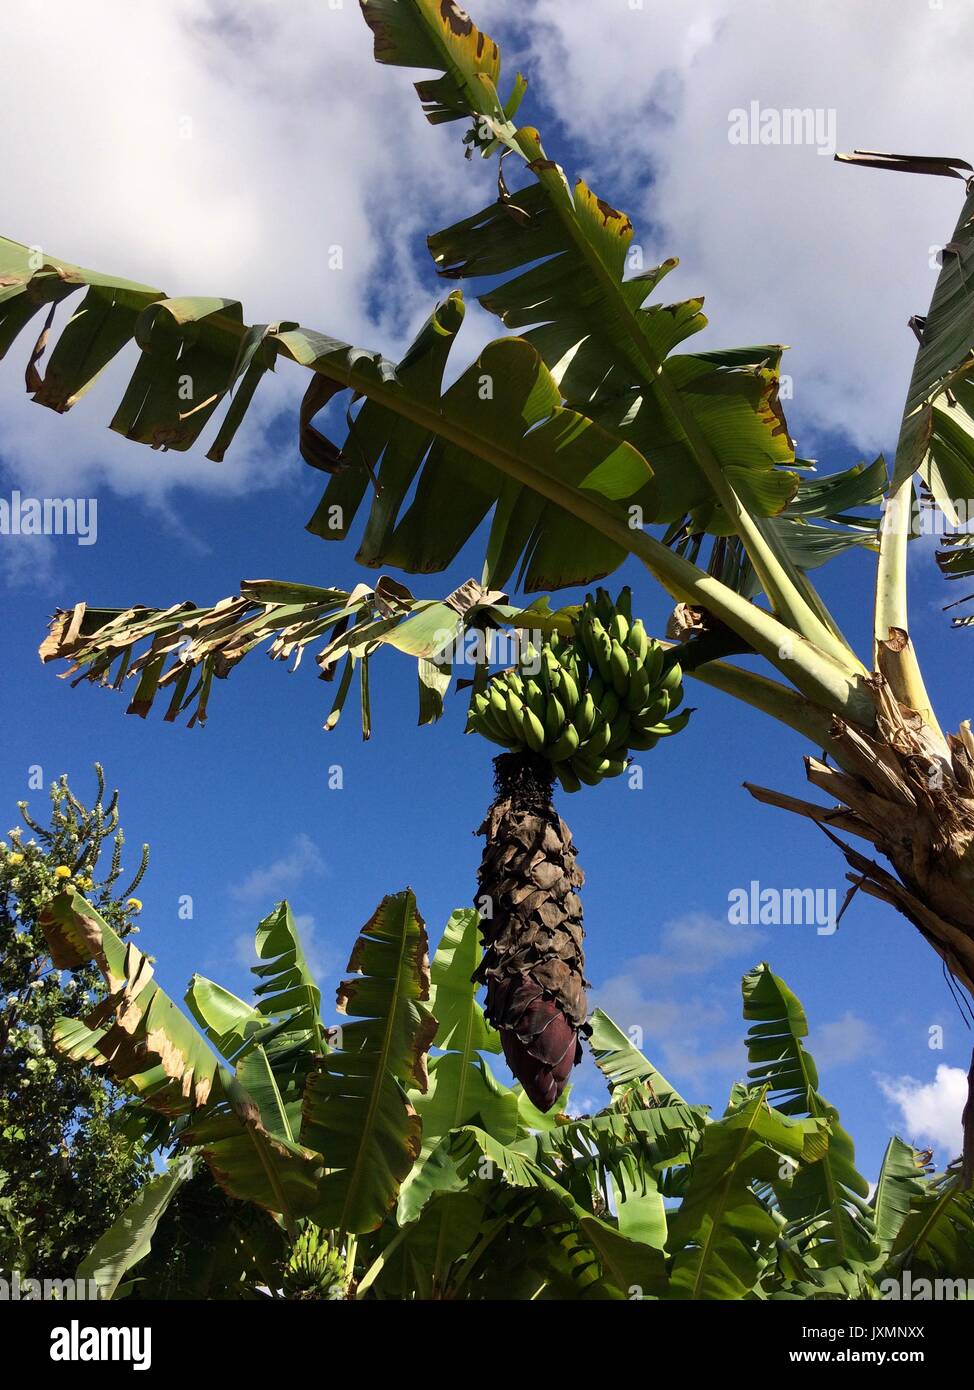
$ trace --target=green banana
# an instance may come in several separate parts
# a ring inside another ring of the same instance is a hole
[[[545,731],[546,741],[550,742],[557,739],[565,725],[566,719],[565,710],[557,696],[552,693],[548,695],[542,723]]]
[[[625,707],[631,712],[636,712],[644,708],[652,692],[652,687],[645,666],[639,665],[634,672],[631,671],[628,691],[625,698]]]
[[[606,758],[599,765],[599,772],[602,777],[612,777],[620,775],[624,772],[628,764],[628,760],[624,757],[620,758]]]
[[[649,640],[641,619],[636,619],[629,629],[628,646],[641,665],[644,661],[649,648]]]
[[[628,711],[621,710],[610,725],[610,740],[609,747],[626,749],[629,745],[629,738],[631,730],[631,721]]]
[[[647,751],[653,748],[658,741],[658,735],[639,733],[631,730],[629,738],[629,748],[635,751]]]
[[[614,720],[622,706],[620,699],[615,690],[610,688],[606,690],[601,699],[597,702],[601,713],[610,724]]]
[[[572,722],[581,739],[587,738],[591,731],[597,715],[597,707],[590,691],[586,691],[575,710]]]
[[[682,681],[682,670],[678,662],[674,662],[662,677],[659,683],[661,687],[669,692],[673,692],[680,688]]]
[[[560,694],[566,713],[570,713],[579,702],[579,690],[578,685],[572,674],[563,666],[559,670],[558,685]]]
[[[659,682],[666,654],[660,644],[654,641],[650,644],[643,664],[648,676],[651,687],[655,687]]]
[[[595,619],[592,624],[592,644],[595,660],[595,664],[606,686],[613,684],[611,661],[611,640],[605,628],[599,619]]]
[[[495,675],[470,694],[467,728],[508,749],[529,750],[546,758],[564,790],[571,792],[624,772],[629,751],[649,751],[659,739],[685,729],[692,710],[672,713],[683,701],[682,670],[674,652],[649,637],[642,621],[632,617],[631,591],[625,586],[615,601],[601,586],[571,613],[572,632],[553,631],[537,645],[527,643],[514,667]]]
[[[494,718],[494,722],[502,728],[506,728],[510,737],[515,735],[514,726],[509,716],[509,706],[503,690],[497,683],[492,682],[488,688],[485,709],[490,711]]]
[[[609,649],[609,658],[611,679],[614,690],[620,696],[625,696],[628,691],[629,683],[629,661],[628,654],[618,640],[612,639]]]
[[[583,752],[590,757],[601,756],[608,747],[611,739],[611,728],[607,721],[600,715],[596,721],[595,725],[588,737],[584,742]]]
[[[580,781],[585,783],[586,785],[595,786],[602,780],[600,774],[592,771],[582,763],[581,763],[577,757],[572,760],[571,769]]]
[[[682,731],[687,725],[691,716],[696,711],[692,708],[689,708],[674,716],[664,721],[657,728],[665,731],[665,735],[671,735]]]
[[[555,772],[564,790],[569,793],[574,793],[580,790],[581,786],[581,782],[567,762],[556,765]]]
[[[545,756],[554,763],[559,763],[567,760],[578,750],[581,741],[578,732],[572,724],[568,723],[561,735],[551,747],[546,749]]]
[[[525,704],[522,708],[521,719],[525,742],[531,751],[540,754],[544,748],[545,736],[544,727],[540,720],[531,708]]]
[[[540,685],[532,678],[525,680],[523,699],[525,704],[539,719],[543,718],[545,707],[545,695]]]

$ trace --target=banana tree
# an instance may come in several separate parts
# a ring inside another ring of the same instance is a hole
[[[974,496],[974,195],[965,161],[856,153],[851,162],[966,181],[967,195],[925,318],[913,320],[920,343],[890,476],[882,461],[819,477],[796,455],[779,398],[780,347],[772,345],[695,353],[674,350],[706,323],[699,298],[667,306],[653,296],[675,260],[630,275],[631,221],[547,156],[536,128],[515,121],[527,85],[520,75],[505,89],[498,46],[451,0],[361,0],[378,62],[438,72],[416,86],[430,122],[467,122],[467,151],[498,159],[497,200],[429,238],[435,265],[447,280],[491,278],[479,302],[509,329],[445,390],[443,373],[464,314],[459,291],[439,304],[399,364],[289,322],[249,326],[235,300],[167,298],[159,289],[88,271],[10,241],[0,245],[0,353],[39,312],[47,315],[28,362],[27,387],[35,401],[62,412],[70,408],[124,345],[134,340],[142,353],[111,425],[128,438],[159,448],[188,449],[225,399],[229,401],[207,457],[223,457],[265,372],[288,359],[312,373],[298,422],[306,462],[331,475],[308,529],[325,539],[344,540],[359,510],[367,511],[356,557],[361,564],[419,573],[441,570],[460,552],[483,519],[491,517],[481,582],[446,600],[450,625],[518,621],[501,596],[512,580],[527,593],[589,583],[634,556],[677,603],[674,625],[681,669],[798,731],[822,755],[806,758],[807,778],[833,802],[830,806],[751,786],[756,798],[819,823],[843,851],[854,886],[894,906],[916,926],[963,988],[974,989],[974,739],[968,722],[955,734],[941,730],[916,657],[906,603],[906,559],[916,492],[957,520],[957,501]],[[191,700],[203,715],[212,682],[270,633],[279,657],[328,632],[346,659],[335,705],[339,708],[358,668],[368,733],[368,656],[381,639],[419,641],[422,718],[435,717],[450,679],[442,642],[430,642],[438,605],[405,597],[385,578],[373,591],[306,593],[262,580],[213,610],[74,610],[59,615],[43,655],[71,657],[89,675],[140,678],[130,710],[144,715],[161,679],[171,687],[170,718]],[[877,554],[872,649],[857,654],[809,579],[809,571],[843,551],[865,548]],[[339,448],[314,425],[317,414],[343,393],[351,393],[347,438]],[[944,573],[962,578],[970,570],[970,539],[958,534],[941,551]],[[58,304],[80,288],[86,295],[61,332],[41,374]],[[534,631],[564,630],[570,616],[537,600]],[[965,1177],[974,1179],[974,1122],[967,1129]],[[137,636],[150,638],[147,661],[131,660]],[[759,658],[764,670],[739,665],[739,656]]]
[[[430,965],[422,920],[409,890],[386,898],[359,937],[337,996],[338,1012],[357,1020],[329,1029],[290,911],[283,902],[257,927],[254,1002],[194,975],[182,1011],[155,984],[145,955],[117,938],[80,894],[62,894],[44,916],[50,948],[72,969],[91,958],[105,974],[111,996],[95,1018],[65,1021],[56,1035],[65,1054],[106,1068],[133,1097],[126,1124],[150,1133],[170,1160],[99,1240],[77,1272],[111,1298],[466,1299],[529,1298],[689,1300],[883,1297],[921,1279],[965,1279],[974,1264],[974,1201],[955,1168],[933,1175],[927,1156],[893,1138],[872,1199],[836,1110],[820,1095],[802,1005],[765,963],[742,980],[750,1068],[720,1116],[686,1100],[600,1009],[591,1019],[593,1053],[610,1090],[606,1106],[596,1115],[544,1114],[493,1075],[488,1060],[502,1045],[479,1005],[470,976],[478,954],[478,915],[468,908],[451,914]]]

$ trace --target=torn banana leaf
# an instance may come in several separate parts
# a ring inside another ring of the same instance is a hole
[[[307,462],[339,476],[309,524],[315,535],[341,540],[369,486],[377,502],[363,538],[362,562],[424,572],[445,568],[516,477],[545,489],[546,482],[586,489],[611,505],[640,492],[649,507],[652,471],[638,451],[576,411],[562,409],[560,394],[534,348],[518,338],[493,343],[445,394],[441,394],[443,367],[463,316],[462,296],[454,292],[431,316],[400,364],[291,323],[247,326],[239,302],[206,298],[169,300],[158,290],[121,281],[46,256],[39,265],[31,248],[0,239],[0,356],[38,312],[87,285],[88,294],[50,352],[57,389],[40,376],[41,359],[55,328],[49,312],[29,359],[27,385],[36,402],[68,410],[130,338],[142,349],[135,371],[111,424],[126,437],[156,448],[188,450],[224,400],[236,389],[208,457],[222,459],[263,374],[283,356],[314,373],[300,412],[300,445]],[[520,539],[534,551],[543,537],[559,562],[541,569],[523,556],[532,588],[587,582],[616,569],[625,552],[547,500],[531,534]],[[349,423],[344,448],[336,448],[314,427],[314,416],[346,389],[369,400]],[[419,468],[423,470],[414,501],[400,517],[398,512]]]
[[[351,691],[353,672],[367,673],[372,656],[385,645],[417,660],[420,723],[430,723],[443,713],[443,699],[453,679],[456,659],[467,660],[463,642],[469,632],[486,633],[504,625],[545,632],[570,630],[570,610],[553,611],[545,598],[526,607],[510,605],[501,591],[486,589],[471,578],[442,600],[417,599],[400,583],[384,575],[373,589],[361,584],[351,592],[270,580],[244,581],[238,594],[205,609],[186,602],[163,610],[138,607],[122,610],[92,609],[81,603],[70,610],[57,610],[39,652],[44,661],[65,660],[72,664],[64,675],[76,685],[85,680],[116,690],[133,681],[135,688],[127,712],[145,718],[158,697],[166,702],[165,720],[172,721],[189,711],[189,727],[205,723],[213,679],[225,679],[246,654],[265,644],[269,658],[299,665],[306,648],[312,645],[320,677],[330,682],[341,662],[343,672],[325,728],[334,728]],[[367,678],[361,684],[363,737],[371,733]]]
[[[73,891],[60,894],[44,908],[40,920],[56,968],[73,970],[92,960],[101,972],[108,990],[105,998],[85,1019],[58,1019],[54,1035],[59,1050],[76,1059],[102,1066],[147,1104],[169,1115],[183,1114],[213,1102],[224,1094],[221,1061],[194,1026],[156,982],[150,960],[130,941],[122,941],[81,894]]]

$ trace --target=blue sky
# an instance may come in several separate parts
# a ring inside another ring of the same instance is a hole
[[[17,487],[37,495],[48,476],[65,492],[77,449],[79,494],[98,497],[98,544],[81,548],[65,537],[38,546],[0,537],[6,592],[0,786],[10,825],[33,764],[50,781],[64,770],[84,796],[96,758],[120,791],[129,842],[152,846],[140,945],[157,955],[161,983],[179,996],[194,969],[245,992],[248,943],[258,919],[286,894],[300,917],[329,1000],[358,929],[384,893],[412,885],[434,941],[451,909],[472,900],[480,843],[473,834],[491,797],[491,749],[463,732],[462,700],[452,700],[440,725],[418,729],[414,667],[391,651],[373,664],[374,738],[363,745],[351,705],[336,732],[321,731],[332,698],[309,661],[294,675],[255,652],[214,693],[204,731],[125,717],[125,696],[85,686],[74,691],[34,655],[52,608],[84,598],[97,606],[209,602],[234,591],[241,578],[274,577],[349,587],[360,578],[349,547],[329,546],[303,532],[322,483],[298,458],[291,419],[267,414],[241,446],[248,464],[215,483],[201,450],[187,461],[128,446],[99,430],[110,394],[93,393],[72,418],[57,419],[9,394],[0,398],[0,496]],[[802,739],[715,692],[693,685],[688,694],[699,710],[686,733],[641,756],[646,785],[634,792],[623,778],[560,800],[587,875],[584,897],[593,1001],[644,1032],[644,1049],[687,1097],[722,1108],[730,1082],[744,1072],[739,976],[766,958],[806,1003],[825,1094],[840,1108],[866,1174],[873,1177],[889,1133],[937,1144],[942,1159],[959,1109],[957,1069],[967,1072],[972,1039],[950,997],[937,959],[907,922],[871,899],[858,897],[834,937],[808,926],[738,927],[727,921],[728,893],[755,880],[765,887],[845,890],[844,862],[816,827],[754,803],[739,784],[745,779],[803,795]],[[369,344],[394,348],[442,291],[417,239],[424,202],[413,181],[427,173],[432,203],[460,216],[480,205],[481,172],[464,168],[453,129],[433,132],[412,123],[430,153],[410,156],[409,195],[394,179],[369,194],[379,241],[399,196],[408,217],[390,253],[410,277],[397,303],[376,302],[376,279],[342,283],[339,314],[370,329]],[[899,353],[865,424],[837,430],[841,391],[810,402],[821,376],[814,350],[822,328],[803,295],[791,295],[780,319],[773,296],[762,303],[760,341],[812,339],[811,361],[798,357],[791,429],[825,470],[844,466],[895,440],[896,402],[905,387],[909,350]],[[939,607],[948,600],[927,547],[917,546],[911,571],[913,631],[945,727],[970,716],[971,637],[951,630]],[[660,165],[649,156],[621,163],[580,132],[539,59],[530,109],[569,170],[591,173],[598,192],[627,208],[645,206]],[[850,557],[819,573],[827,599],[861,652],[868,649],[871,558]],[[85,223],[82,250],[71,250],[72,217],[64,211],[57,252],[155,281],[161,279],[138,237],[121,238],[121,266],[112,235]],[[629,582],[649,630],[662,631],[671,604],[633,564],[609,582]],[[925,274],[887,292],[877,324],[922,312],[933,278]],[[417,594],[437,596],[481,570],[477,539],[450,572],[408,582]],[[310,224],[294,237],[290,253],[312,265],[322,240]],[[586,1062],[574,1094],[586,1108],[602,1096],[597,1075]],[[317,280],[307,322],[329,329],[327,285]],[[6,231],[25,240],[36,209],[25,194]],[[364,28],[351,49],[369,93],[374,80]],[[939,188],[932,196],[943,240],[956,204]],[[432,151],[446,148],[458,167],[448,184],[433,169]],[[483,326],[476,314],[458,363],[475,353]],[[781,272],[805,284],[814,272],[808,259]],[[404,75],[385,71],[381,80],[408,100]],[[836,287],[829,312],[840,325],[848,307]],[[750,326],[724,294],[740,342]],[[179,899],[193,898],[193,920],[178,919]],[[343,770],[343,789],[328,790],[328,771]],[[929,1048],[930,1029],[943,1027],[943,1050]],[[731,342],[718,324],[705,345]],[[876,201],[888,195],[892,180],[873,185]],[[611,174],[598,179],[601,153]]]

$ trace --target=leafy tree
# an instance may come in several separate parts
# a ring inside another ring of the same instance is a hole
[[[367,512],[356,557],[362,563],[424,574],[444,569],[490,516],[481,585],[471,581],[443,602],[417,599],[391,578],[348,592],[260,580],[211,608],[96,610],[81,605],[57,616],[43,656],[72,659],[82,675],[117,686],[138,677],[130,712],[145,714],[160,689],[170,694],[166,718],[204,719],[212,684],[266,638],[282,659],[330,635],[318,658],[327,672],[343,661],[331,724],[359,675],[365,735],[369,734],[369,656],[386,641],[418,657],[422,720],[436,718],[453,672],[449,638],[505,624],[535,634],[571,633],[575,610],[506,603],[506,586],[534,592],[590,583],[633,556],[676,602],[672,629],[682,671],[760,710],[813,742],[806,775],[832,805],[751,786],[758,799],[821,824],[846,857],[853,886],[892,905],[914,924],[964,990],[974,988],[974,737],[967,722],[955,734],[942,730],[921,673],[907,613],[906,558],[917,494],[956,520],[958,500],[974,498],[974,194],[971,183],[926,315],[913,321],[920,344],[894,459],[809,478],[789,434],[779,395],[780,348],[770,345],[691,353],[675,351],[706,323],[699,298],[666,306],[654,294],[675,260],[631,274],[632,222],[580,180],[572,186],[533,126],[515,123],[527,84],[520,75],[503,91],[499,48],[453,0],[361,0],[379,62],[439,73],[416,87],[430,122],[466,121],[466,152],[499,157],[497,200],[428,239],[437,271],[448,280],[490,280],[479,301],[509,329],[444,391],[444,370],[465,311],[459,291],[437,306],[400,364],[291,323],[248,326],[237,301],[168,298],[158,289],[91,272],[10,241],[0,251],[0,350],[45,306],[49,318],[30,360],[26,381],[35,401],[65,412],[128,341],[143,350],[111,427],[150,446],[189,449],[225,398],[230,403],[207,457],[222,458],[264,373],[284,357],[313,373],[300,414],[300,447],[308,463],[333,475],[307,528],[324,539],[345,540],[360,510]],[[876,551],[871,650],[857,655],[808,576],[815,567],[844,551]],[[548,1056],[536,1016],[525,1025],[527,1057],[513,1058],[526,1078],[536,1063],[547,1095],[572,1051],[580,958],[559,956],[573,987],[540,992],[558,1010],[558,1044]],[[961,160],[855,154],[852,163],[967,180],[972,167]],[[358,406],[341,449],[315,428],[315,415],[346,391]],[[53,346],[44,377],[39,366],[57,305],[80,287],[87,292]],[[939,557],[949,578],[972,573],[971,536],[956,534]],[[492,1011],[512,1036],[526,1019],[516,990]],[[965,1178],[974,1182],[974,1119],[967,1127]],[[629,743],[602,774],[616,775]]]
[[[686,1101],[609,1018],[597,1009],[591,1019],[593,1052],[610,1090],[599,1114],[542,1113],[493,1075],[488,1060],[502,1042],[485,1018],[469,976],[478,956],[478,916],[472,909],[452,913],[431,964],[416,901],[408,890],[385,898],[359,936],[336,994],[341,1026],[326,1029],[289,906],[283,902],[257,927],[256,1003],[248,1003],[198,975],[190,980],[184,1013],[144,976],[143,958],[128,945],[128,979],[118,973],[122,941],[78,894],[63,893],[46,907],[42,923],[53,955],[82,969],[93,954],[114,985],[107,1006],[86,1022],[64,1019],[55,1030],[59,1046],[79,1060],[97,1055],[167,1130],[170,1163],[101,1237],[78,1271],[117,1298],[472,1299],[877,1299],[920,1279],[958,1279],[961,1298],[974,1289],[974,1199],[955,1168],[933,1175],[926,1156],[893,1138],[872,1197],[838,1113],[821,1095],[802,1005],[765,963],[742,980],[750,1068],[720,1113]]]
[[[80,1017],[105,993],[99,972],[90,965],[65,978],[52,964],[38,920],[49,901],[72,885],[97,908],[122,939],[132,934],[139,902],[131,897],[147,865],[146,848],[136,877],[124,892],[118,892],[124,837],[118,823],[118,793],[105,805],[102,769],[97,767],[98,790],[94,805],[88,809],[73,795],[64,776],[51,787],[51,823],[43,827],[19,804],[28,835],[15,827],[0,845],[0,1273],[7,1279],[15,1269],[24,1277],[69,1278],[104,1226],[128,1202],[152,1169],[148,1154],[117,1123],[122,1090],[105,1070],[70,1065],[57,1053],[53,1041],[57,1019]]]

